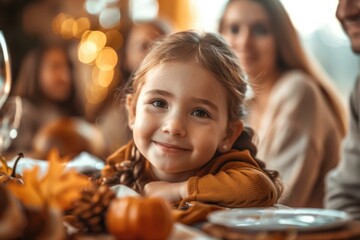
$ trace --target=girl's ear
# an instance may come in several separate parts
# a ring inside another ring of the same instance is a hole
[[[135,107],[133,105],[133,94],[128,94],[126,97],[126,109],[128,113],[128,124],[130,129],[131,129],[132,131],[135,120]]]
[[[243,130],[243,125],[242,121],[234,121],[229,124],[226,137],[223,140],[218,148],[218,151],[222,153],[228,152],[231,148],[235,142],[238,137],[239,137]]]

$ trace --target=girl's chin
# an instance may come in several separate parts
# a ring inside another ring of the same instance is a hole
[[[181,182],[186,180],[190,177],[195,175],[194,174],[195,170],[187,170],[175,168],[171,167],[173,168],[157,167],[159,168],[153,167],[153,172],[155,173],[156,177],[162,180],[166,181],[177,182]]]

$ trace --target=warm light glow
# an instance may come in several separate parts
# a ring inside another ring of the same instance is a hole
[[[108,89],[107,88],[92,84],[86,89],[85,95],[88,102],[92,104],[97,104],[103,101],[106,97],[108,93]]]
[[[91,63],[97,58],[99,53],[103,48],[105,46],[106,40],[106,36],[103,32],[97,31],[87,31],[82,36],[78,51],[78,57],[80,61],[87,64]]]
[[[76,24],[73,25],[76,26],[76,30],[74,26],[73,30],[73,35],[78,38],[80,38],[83,34],[85,32],[90,29],[90,22],[88,18],[83,17],[76,20]]]
[[[111,83],[113,79],[114,75],[114,71],[113,69],[108,71],[105,71],[98,69],[95,65],[92,71],[92,78],[94,83],[100,86],[104,87],[108,87]]]
[[[109,47],[105,47],[105,48],[101,50],[101,51],[96,59],[96,65],[100,70],[105,71],[113,70],[116,65],[118,60],[117,52],[116,54],[115,50]]]
[[[52,24],[52,28],[54,33],[59,34],[61,33],[61,27],[63,23],[67,18],[65,14],[64,13],[60,13],[53,19]]]
[[[76,24],[75,20],[71,17],[69,18],[68,18],[62,23],[61,28],[61,36],[66,39],[69,39],[73,37],[73,25]]]
[[[101,50],[105,45],[107,40],[106,36],[103,32],[99,31],[92,31],[87,37],[87,41],[95,43],[99,50]]]
[[[80,62],[88,64],[94,61],[97,56],[98,52],[95,44],[94,43],[85,41],[86,42],[81,42],[78,49],[78,57]]]
[[[120,49],[123,43],[123,38],[120,32],[116,30],[110,30],[105,33],[107,37],[107,46],[109,46],[116,50]]]
[[[86,41],[88,37],[90,34],[90,33],[94,32],[89,30],[87,31],[85,31],[82,35],[80,40],[82,41],[80,42]]]

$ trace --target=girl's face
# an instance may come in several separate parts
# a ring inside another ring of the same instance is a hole
[[[61,49],[57,48],[53,48],[48,50],[44,53],[40,67],[39,78],[40,76],[40,87],[43,92],[45,96],[52,100],[60,102],[66,101],[69,97],[71,93],[72,82],[71,81],[70,71],[67,58],[65,52]]]
[[[226,92],[224,88],[212,74],[199,65],[192,62],[174,62],[155,67],[147,73],[145,82],[140,91],[136,104],[136,109],[129,111],[129,124],[132,129],[135,143],[139,150],[152,165],[154,172],[159,179],[171,181],[180,181],[182,176],[190,176],[198,169],[212,159],[217,149],[221,149],[224,145],[231,146],[228,128],[228,117]],[[128,100],[128,107],[131,100],[131,96]]]
[[[256,77],[260,74],[273,71],[276,67],[276,45],[275,40],[270,23],[271,20],[263,6],[256,2],[245,0],[240,0],[238,1],[234,1],[229,5],[224,14],[221,32],[230,45],[234,50],[239,59],[241,64],[248,75]]]

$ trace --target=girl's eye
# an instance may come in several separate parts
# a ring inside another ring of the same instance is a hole
[[[197,117],[204,118],[210,118],[210,114],[204,110],[198,109],[194,111],[193,111],[192,115]]]
[[[155,107],[160,108],[167,108],[167,103],[165,101],[161,100],[155,100],[150,103]]]

